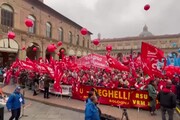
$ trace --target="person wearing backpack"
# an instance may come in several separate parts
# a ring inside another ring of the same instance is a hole
[[[10,95],[7,101],[6,106],[9,112],[11,112],[12,115],[11,116],[9,119],[9,120],[13,120],[15,117],[15,120],[19,120],[20,115],[21,111],[21,105],[23,104],[24,106],[24,99],[22,94],[21,93],[21,88],[20,87],[16,87],[15,91]]]
[[[160,103],[162,116],[162,120],[166,120],[166,116],[165,115],[167,111],[169,118],[168,120],[173,120],[174,109],[176,106],[176,96],[171,90],[171,86],[172,84],[171,80],[168,80],[166,84],[166,86],[162,91],[161,90],[157,96],[158,100]]]

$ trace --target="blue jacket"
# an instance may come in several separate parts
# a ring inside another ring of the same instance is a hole
[[[7,109],[10,110],[14,110],[20,108],[21,108],[21,104],[24,104],[24,99],[21,93],[15,92],[10,95],[6,104]]]
[[[87,98],[86,100],[86,104],[90,102],[91,102],[90,98]]]
[[[98,109],[94,103],[93,102],[89,102],[86,104],[85,115],[85,120],[100,120],[100,117]]]

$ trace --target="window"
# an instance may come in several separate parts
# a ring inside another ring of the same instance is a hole
[[[69,32],[69,41],[72,45],[72,32]]]
[[[29,14],[28,19],[29,19],[33,21],[33,26],[28,28],[28,31],[31,33],[35,33],[36,20],[34,16],[30,15]]]
[[[13,18],[14,12],[12,8],[13,7],[11,7],[8,5],[4,4],[3,6],[2,4],[1,11],[1,24],[9,27],[13,27],[13,22],[14,24]]]
[[[76,45],[79,45],[79,35],[77,35],[77,38]]]
[[[62,41],[63,41],[63,37],[64,39],[63,34],[63,29],[61,28],[59,28],[58,32],[59,30],[59,40]]]
[[[46,24],[46,37],[51,38],[52,36],[52,26],[48,21]]]
[[[85,38],[83,36],[83,45],[81,46],[85,47]]]

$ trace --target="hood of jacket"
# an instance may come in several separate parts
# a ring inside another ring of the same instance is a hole
[[[163,90],[163,93],[167,94],[171,92],[171,90],[167,88],[163,88],[162,92]]]

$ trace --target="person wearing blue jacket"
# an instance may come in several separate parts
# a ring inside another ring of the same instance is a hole
[[[92,96],[90,99],[92,100],[87,102],[89,103],[86,104],[85,113],[85,120],[100,120],[100,117],[98,109],[96,105],[97,103],[97,97],[96,96]]]
[[[86,100],[86,104],[90,102],[91,102],[91,98],[94,94],[94,92],[93,91],[89,91],[88,96],[88,98]]]
[[[24,100],[23,96],[20,91],[21,91],[21,88],[20,87],[16,87],[15,91],[10,95],[6,104],[6,106],[9,112],[10,110],[12,114],[10,118],[9,119],[9,120],[13,120],[15,117],[15,120],[19,120],[20,115],[21,111],[21,105],[24,104]]]

